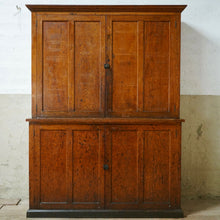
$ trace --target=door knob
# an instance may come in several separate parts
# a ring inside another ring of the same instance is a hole
[[[109,168],[110,167],[106,164],[103,165],[104,170],[108,170]]]
[[[110,64],[106,63],[105,65],[104,63],[104,68],[106,69],[110,69]]]

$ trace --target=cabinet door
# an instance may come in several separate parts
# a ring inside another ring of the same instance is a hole
[[[73,16],[65,14],[61,15],[56,15],[48,14],[46,15],[38,15],[37,19],[36,50],[33,51],[33,116],[97,116],[104,115],[104,88],[105,80],[103,63],[104,65],[105,47],[105,21],[103,16]]]
[[[55,209],[96,209],[103,208],[104,204],[104,176],[103,165],[104,161],[103,140],[104,133],[102,128],[93,126],[83,125],[78,126],[74,125],[67,126],[63,125],[39,125],[33,129],[30,125],[30,208]],[[35,135],[33,138],[33,131]]]
[[[107,70],[108,92],[107,109],[108,115],[116,116],[159,117],[178,117],[179,113],[179,85],[180,63],[179,59],[180,53],[180,41],[179,16],[159,15],[149,15],[147,16],[109,16],[107,27],[107,55],[110,65],[110,70]]]
[[[66,129],[62,127],[56,129],[52,127],[42,126],[30,125],[30,131],[29,154],[30,154],[29,161],[30,169],[29,167],[30,185],[30,208],[46,208],[51,209],[60,207],[62,208],[68,205],[71,201],[71,160],[71,152],[70,137]]]
[[[105,172],[105,207],[108,209],[174,209],[180,207],[180,156],[181,152],[180,145],[180,125],[171,125],[143,126],[142,125],[136,126],[128,126],[122,125],[120,126],[109,126],[106,132],[105,164],[107,164],[108,168]]]

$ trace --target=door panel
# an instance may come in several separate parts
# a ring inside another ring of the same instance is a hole
[[[137,75],[138,77],[137,68],[137,56],[138,58],[137,49],[138,32],[137,26],[138,28],[137,22],[112,22],[113,38],[113,49],[112,53],[113,63],[113,93],[112,110],[116,112],[128,112],[137,110]]]
[[[112,187],[112,203],[136,203],[138,195],[137,187],[138,181],[138,156],[137,135],[137,131],[113,131],[112,134],[112,141],[111,156],[112,154],[111,163]]]
[[[102,49],[101,40],[102,42],[101,21],[75,21],[74,23],[75,29],[74,27],[75,37],[74,43],[75,53],[75,70],[74,68],[75,76],[75,111],[80,112],[96,112],[103,111],[101,95],[101,87],[103,82],[102,75],[104,62],[102,60]]]
[[[143,178],[144,176],[143,183],[144,187],[143,198],[144,203],[169,203],[169,178],[170,172],[169,174],[169,169],[170,155],[169,157],[170,149],[170,142],[171,140],[170,131],[166,131],[160,130],[162,131],[144,131],[144,146],[143,150],[144,154],[143,161],[144,161],[143,166],[144,167],[143,172]]]
[[[104,115],[105,79],[104,73],[105,43],[105,23],[104,16],[77,16],[61,15],[59,16],[50,14],[46,16],[42,15],[38,16],[37,41],[37,95],[37,105],[32,107],[36,108],[37,116],[99,116]]]
[[[168,20],[167,22],[161,21],[148,21],[144,23],[144,40],[145,38],[144,45],[144,102],[144,112],[169,112],[169,104],[170,92],[169,88],[170,68],[170,24]]]
[[[68,70],[69,48],[69,25],[67,21],[44,21],[42,24],[43,31],[42,35],[43,35],[43,49],[42,53],[43,55],[42,64],[43,68],[42,87],[43,98],[42,109],[44,111],[68,111],[68,75],[70,74]]]
[[[106,162],[109,166],[109,170],[105,170],[106,180],[105,184],[106,190],[105,199],[106,203],[105,206],[110,209],[113,208],[117,209],[124,208],[136,208],[138,203],[139,191],[138,185],[139,183],[139,168],[138,170],[139,162],[139,155],[138,134],[136,130],[122,129],[119,127],[114,130],[114,127],[108,129],[106,136],[106,147],[105,151],[106,155]]]
[[[107,57],[109,57],[110,71],[107,69],[107,89],[108,93],[107,106],[107,114],[110,116],[118,116],[127,117],[131,116],[138,117],[178,117],[179,113],[179,70],[180,68],[178,55],[179,51],[179,39],[178,41],[179,30],[176,24],[179,18],[175,16],[164,15],[164,16],[148,15],[150,16],[109,16],[107,23],[107,48]]]
[[[40,165],[41,163],[40,172],[40,200],[41,204],[48,204],[53,203],[60,204],[68,202],[68,178],[67,163],[68,159],[67,138],[66,132],[63,130],[40,130]]]
[[[100,208],[103,204],[102,192],[103,186],[103,171],[102,167],[103,163],[103,158],[102,151],[103,153],[102,139],[102,135],[103,135],[100,131],[96,130],[81,130],[79,131],[73,131],[73,204],[78,205],[91,205],[94,207]]]

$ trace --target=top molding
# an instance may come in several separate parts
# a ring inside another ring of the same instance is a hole
[[[186,5],[26,5],[26,6],[30,11],[35,12],[161,12],[165,12],[180,13],[188,6]]]

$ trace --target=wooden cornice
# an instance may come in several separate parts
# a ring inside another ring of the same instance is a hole
[[[31,11],[34,12],[159,12],[163,13],[164,12],[181,13],[187,6],[188,5],[29,5],[29,4],[25,6]]]

